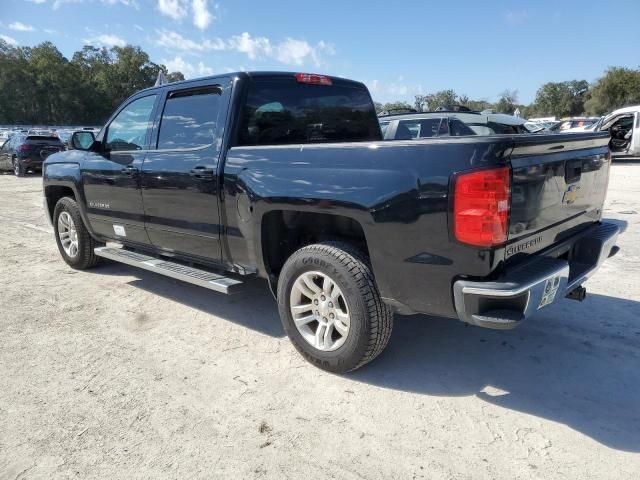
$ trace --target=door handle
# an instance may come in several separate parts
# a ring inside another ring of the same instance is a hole
[[[134,175],[138,173],[139,171],[139,169],[135,167],[131,166],[127,166],[121,170],[121,172],[127,175]]]
[[[201,166],[197,166],[199,167],[196,167],[190,171],[190,175],[193,176],[197,178],[206,179],[213,179],[214,177],[214,169]]]

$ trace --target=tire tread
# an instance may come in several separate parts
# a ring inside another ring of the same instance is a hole
[[[349,271],[355,280],[367,309],[370,323],[369,328],[369,335],[365,352],[355,366],[346,371],[353,371],[372,361],[384,350],[390,339],[393,326],[393,312],[382,300],[377,288],[368,257],[356,247],[346,242],[338,241],[329,241],[306,246],[295,252],[292,256],[303,256],[312,253],[323,254],[334,258]]]

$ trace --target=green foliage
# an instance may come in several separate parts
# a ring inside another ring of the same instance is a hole
[[[374,102],[376,109],[376,113],[380,113],[384,111],[397,110],[405,110],[414,108],[406,102],[393,102],[382,104],[378,102]]]
[[[585,109],[589,114],[602,115],[611,111],[622,107],[636,104],[640,104],[640,69],[635,70],[626,68],[612,67],[607,70],[604,76],[597,81],[592,87],[589,93],[590,97],[585,104]]]
[[[517,107],[518,95],[517,90],[504,90],[499,96],[498,102],[494,105],[493,110],[497,113],[503,113],[508,114],[512,116]]]
[[[544,84],[537,92],[534,104],[534,108],[537,114],[541,116],[547,116],[552,115],[557,117],[578,116],[583,114],[585,109],[585,102],[587,97],[589,85],[586,80],[572,80],[574,81],[556,82],[549,82]]]
[[[450,107],[460,103],[459,98],[455,91],[450,89],[439,91],[433,94],[421,95],[415,95],[415,108],[419,111],[433,111],[440,107]]]
[[[68,61],[52,43],[46,42],[34,47],[12,47],[0,39],[0,124],[102,124],[117,106],[136,91],[153,86],[160,70],[164,71],[170,81],[185,79],[180,72],[168,73],[165,66],[152,63],[147,54],[138,47],[128,46],[108,49],[86,46]]]

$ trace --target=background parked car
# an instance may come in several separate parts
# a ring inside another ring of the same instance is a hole
[[[576,118],[565,119],[560,121],[554,125],[547,129],[552,132],[564,132],[568,131],[572,129],[581,128],[587,127],[598,122],[600,119],[600,117],[574,117]]]
[[[25,135],[21,133],[17,133],[9,139],[5,141],[0,149],[0,169],[7,170],[12,170],[16,176],[22,176],[29,171],[41,171],[43,161],[51,154],[61,151],[65,149],[64,145],[57,135]]]
[[[606,116],[599,125],[597,131],[607,131],[611,134],[610,147],[613,156],[621,157],[626,156],[640,156],[640,105],[623,108],[615,111]]]
[[[443,111],[397,115],[379,116],[382,133],[385,140],[403,140],[432,137],[477,135],[514,134],[533,133],[525,126],[526,120],[511,115],[480,112],[443,110]]]

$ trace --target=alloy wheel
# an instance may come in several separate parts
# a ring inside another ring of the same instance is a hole
[[[302,273],[296,280],[293,285],[290,297],[290,309],[294,323],[298,331],[307,342],[318,350],[327,352],[336,350],[344,344],[348,336],[350,327],[350,316],[346,300],[340,288],[334,280],[324,273],[316,271]]]

